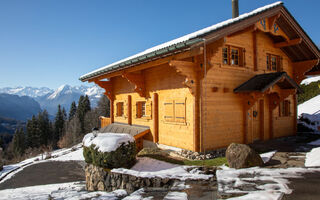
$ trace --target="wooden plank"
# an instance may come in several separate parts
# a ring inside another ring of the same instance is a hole
[[[257,46],[257,32],[255,31],[252,32],[252,36],[253,52],[253,57],[254,71],[257,71],[258,69],[257,62],[258,64]]]
[[[262,99],[260,100],[259,101],[259,118],[260,128],[259,126],[260,130],[260,140],[264,140],[264,100]]]
[[[128,95],[127,103],[128,107],[127,105],[128,120],[128,124],[131,125],[132,125],[132,99],[131,95]]]

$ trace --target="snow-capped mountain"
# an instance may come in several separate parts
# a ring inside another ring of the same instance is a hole
[[[37,88],[31,87],[22,87],[10,88],[8,87],[4,88],[0,88],[0,93],[14,94],[20,96],[27,96],[31,97],[37,101],[40,105],[42,109],[46,109],[50,115],[55,115],[57,111],[57,108],[59,104],[63,107],[68,111],[72,102],[74,101],[78,104],[79,97],[82,95],[88,95],[91,103],[91,107],[96,107],[97,103],[104,91],[104,90],[95,85],[90,87],[82,85],[83,86],[77,86],[63,85],[58,88],[59,89],[53,90],[46,87]]]
[[[53,90],[49,88],[45,87],[38,88],[34,87],[14,87],[16,88],[8,87],[3,87],[5,88],[0,88],[0,93],[13,94],[13,95],[24,96],[28,96],[33,98],[46,95],[46,94],[54,92],[53,91]]]
[[[36,101],[38,101],[41,106],[42,109],[46,109],[49,113],[49,114],[54,115],[56,114],[58,105],[60,105],[66,109],[66,111],[68,111],[72,102],[75,101],[77,104],[81,95],[88,95],[89,98],[91,103],[91,107],[95,107],[100,98],[104,91],[104,90],[100,88],[97,86],[87,87],[89,86],[75,86],[73,87],[69,85],[63,85],[59,87],[59,88],[52,92],[40,97],[35,97]]]

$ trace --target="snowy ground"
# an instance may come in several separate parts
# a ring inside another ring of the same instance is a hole
[[[71,148],[62,149],[51,152],[51,158],[47,159],[46,160],[46,155],[39,155],[35,157],[28,159],[16,164],[9,165],[5,165],[3,170],[1,171],[0,172],[0,183],[5,181],[13,176],[17,173],[25,168],[25,167],[42,162],[55,161],[73,161],[71,160],[78,161],[84,161],[84,159],[82,151],[82,146],[83,145],[79,144]]]

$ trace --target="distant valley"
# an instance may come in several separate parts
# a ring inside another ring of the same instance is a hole
[[[104,91],[104,90],[96,86],[89,87],[87,86],[77,86],[61,85],[58,89],[54,90],[46,87],[42,87],[38,88],[34,87],[16,87],[14,88],[10,87],[0,88],[0,118],[8,120],[13,119],[10,124],[3,122],[3,124],[7,126],[0,126],[0,132],[9,132],[5,129],[9,129],[11,134],[14,124],[15,120],[21,121],[25,121],[35,115],[40,111],[46,109],[51,117],[55,116],[57,110],[58,104],[65,108],[68,113],[71,104],[74,100],[77,103],[81,95],[88,95],[91,103],[91,107],[95,107]]]

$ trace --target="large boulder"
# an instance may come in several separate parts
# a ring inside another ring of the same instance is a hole
[[[251,148],[248,146],[249,145],[232,143],[233,144],[230,144],[226,151],[226,156],[229,166],[229,167],[238,169],[258,166],[262,166],[263,165],[263,161],[258,153],[257,153]]]
[[[97,166],[110,169],[117,168],[128,168],[132,167],[135,163],[136,159],[136,144],[134,139],[131,135],[127,134],[113,133],[89,133],[84,137],[83,142],[83,153],[85,160],[88,164],[92,164]]]

